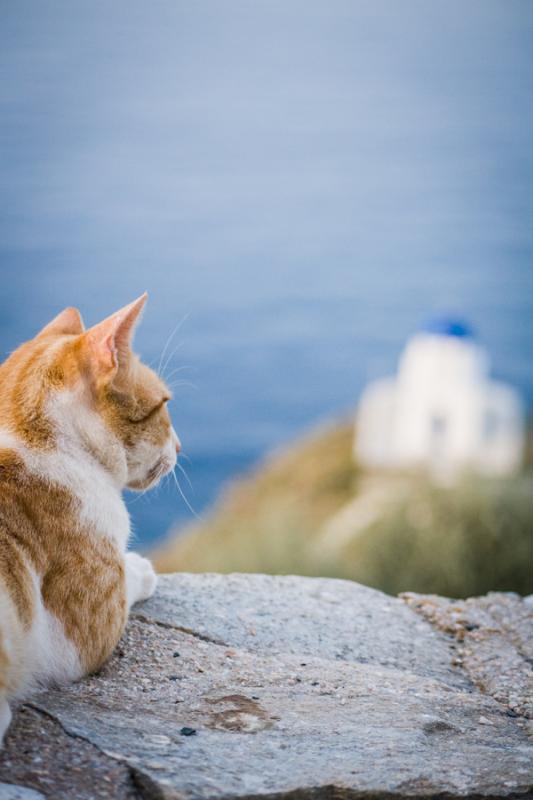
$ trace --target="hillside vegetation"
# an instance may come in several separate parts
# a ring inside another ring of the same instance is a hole
[[[331,576],[349,578],[394,594],[402,591],[433,592],[461,598],[493,590],[516,591],[522,594],[533,593],[533,477],[530,453],[525,474],[504,480],[484,479],[467,474],[454,488],[436,487],[422,474],[367,473],[355,465],[352,458],[353,428],[351,422],[344,422],[323,430],[265,461],[254,473],[229,486],[207,520],[174,534],[154,556],[159,571],[238,571]]]

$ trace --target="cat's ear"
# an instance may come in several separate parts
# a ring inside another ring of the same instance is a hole
[[[62,311],[37,334],[38,337],[52,335],[59,335],[63,334],[78,335],[84,332],[84,325],[79,311],[75,308],[69,307]]]
[[[90,368],[97,379],[110,379],[122,368],[127,366],[131,352],[131,347],[135,328],[147,299],[146,291],[141,297],[121,309],[88,330],[84,336],[84,341],[88,349]]]

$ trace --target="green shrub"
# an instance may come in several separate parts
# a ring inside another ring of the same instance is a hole
[[[356,580],[394,594],[404,591],[430,592],[456,597],[482,594],[491,590],[514,591],[524,594],[533,593],[533,478],[530,474],[497,482],[470,477],[450,489],[434,487],[426,480],[413,481],[412,491],[338,553],[336,565],[331,565],[329,572]]]

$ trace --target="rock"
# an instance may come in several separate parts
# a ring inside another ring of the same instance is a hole
[[[0,783],[0,797],[3,800],[45,800],[44,795],[31,789],[12,784]]]
[[[485,597],[458,601],[434,596],[402,595],[407,603],[440,630],[450,633],[460,645],[456,651],[456,657],[461,663],[468,677],[481,689],[508,707],[508,714],[512,712],[533,720],[533,609],[527,601],[512,593],[490,593]]]
[[[391,798],[533,798],[533,749],[528,672],[533,635],[533,609],[517,597],[501,594],[456,603],[441,598],[413,596],[397,599],[352,583],[334,580],[252,575],[175,575],[162,578],[154,599],[136,607],[117,653],[99,674],[65,689],[45,692],[17,711],[0,758],[0,781],[35,790],[54,800],[88,800],[92,798],[258,798],[262,797]],[[491,656],[497,660],[497,678],[490,673]]]

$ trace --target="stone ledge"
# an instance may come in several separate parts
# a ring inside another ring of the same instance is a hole
[[[253,575],[175,575],[162,578],[155,597],[134,609],[129,626],[113,658],[99,674],[66,689],[41,694],[17,712],[0,757],[0,798],[47,798],[77,800],[108,798],[296,798],[533,798],[533,731],[531,727],[533,608],[514,595],[496,594],[461,602],[411,595],[397,599],[353,583],[326,579]]]

